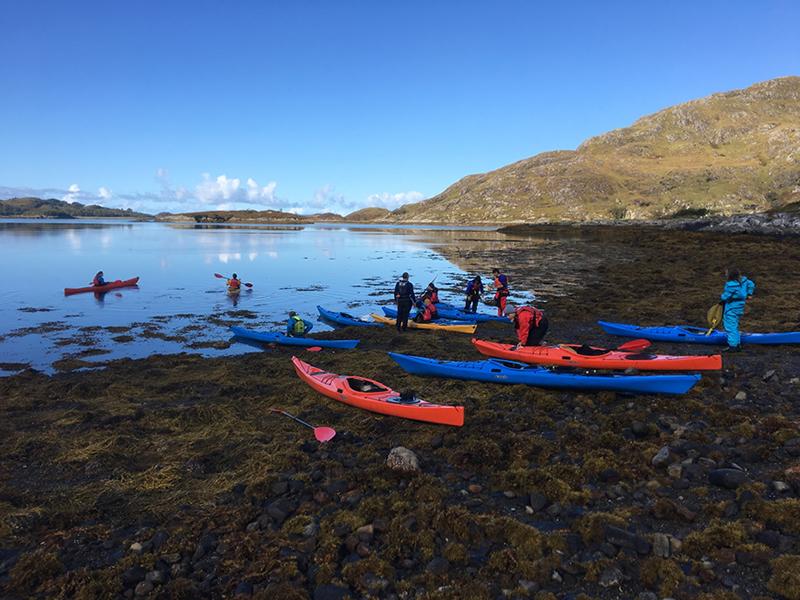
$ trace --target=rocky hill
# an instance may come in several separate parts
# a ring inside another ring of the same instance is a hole
[[[387,209],[375,207],[371,207],[358,210],[350,213],[343,218],[349,222],[367,222],[386,219],[390,217],[392,212]]]
[[[71,203],[54,199],[42,199],[30,197],[14,198],[7,200],[0,200],[0,217],[23,218],[67,218],[92,217],[99,218],[118,217],[134,219],[152,219],[150,215],[135,212],[129,209],[117,209],[107,208],[97,205],[85,205],[78,202]]]
[[[210,210],[205,211],[186,213],[161,213],[155,217],[157,221],[174,222],[219,223],[278,223],[282,224],[311,223],[313,219],[291,213],[273,210],[236,210],[222,211]]]
[[[546,152],[484,174],[467,176],[428,200],[403,206],[382,219],[393,221],[471,223],[579,221],[621,219],[650,219],[693,214],[726,215],[767,211],[800,200],[800,77],[786,77],[759,83],[746,89],[720,93],[672,107],[640,119],[631,126],[588,139],[574,151]]]

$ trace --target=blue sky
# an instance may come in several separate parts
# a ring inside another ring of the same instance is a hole
[[[562,4],[528,1],[284,2],[28,1],[2,0],[0,12],[0,198],[30,194],[155,212],[200,210],[217,207],[347,212],[369,205],[395,206],[435,195],[467,174],[485,172],[550,149],[573,149],[587,137],[630,124],[639,117],[679,102],[781,76],[800,74],[800,3],[796,1],[576,2]]]

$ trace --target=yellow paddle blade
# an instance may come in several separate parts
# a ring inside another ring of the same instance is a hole
[[[714,304],[707,312],[706,318],[709,328],[705,335],[710,335],[713,330],[720,324],[722,320],[724,307],[719,304]]]

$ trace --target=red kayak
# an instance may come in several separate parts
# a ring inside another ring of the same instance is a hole
[[[488,356],[547,366],[567,366],[592,369],[625,369],[629,368],[664,371],[679,370],[695,371],[702,370],[718,370],[722,368],[722,360],[720,355],[698,355],[676,356],[651,354],[642,352],[636,353],[570,344],[554,346],[526,346],[514,351],[514,345],[497,343],[473,338],[472,343],[480,353]]]
[[[139,276],[125,281],[119,280],[100,286],[89,286],[81,288],[64,288],[64,295],[70,295],[88,292],[105,292],[117,288],[136,286],[139,280]]]
[[[428,403],[415,397],[405,398],[399,393],[376,381],[356,376],[343,376],[327,372],[311,365],[293,356],[292,361],[298,376],[317,392],[344,403],[366,410],[386,415],[446,425],[462,426],[464,422],[464,408],[460,406],[447,406]]]

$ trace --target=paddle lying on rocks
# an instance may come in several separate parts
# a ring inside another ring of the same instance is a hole
[[[328,427],[316,427],[298,418],[283,410],[274,408],[270,408],[270,411],[282,414],[309,428],[313,429],[315,437],[318,441],[322,443],[330,441],[336,435],[336,431],[332,428]]]
[[[218,273],[214,273],[215,278],[226,279],[230,279],[230,278]],[[243,283],[243,285],[249,288],[253,287],[253,283]]]

